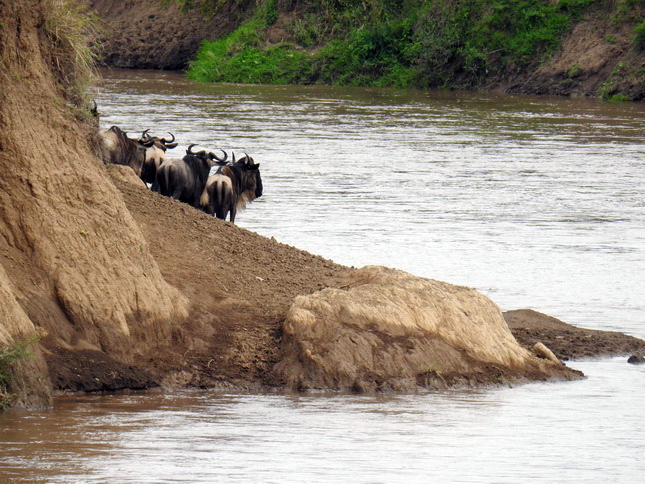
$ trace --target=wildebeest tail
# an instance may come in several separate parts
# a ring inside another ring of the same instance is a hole
[[[222,179],[218,181],[215,192],[216,196],[215,214],[217,218],[225,220],[228,212],[233,209],[233,191],[229,179],[227,184],[227,180]]]
[[[233,192],[231,179],[227,176],[220,174],[216,174],[209,177],[206,187],[201,197],[200,201],[201,205],[207,213],[214,215],[218,218],[225,219],[227,214],[233,206]]]
[[[213,186],[209,183],[208,182],[204,189],[200,198],[200,206],[208,213],[212,215],[212,211],[210,209],[210,200],[211,198],[209,193],[212,187]]]

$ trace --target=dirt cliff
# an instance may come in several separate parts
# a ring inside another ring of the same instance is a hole
[[[3,339],[9,344],[37,331],[45,335],[42,341],[44,348],[58,347],[109,352],[115,358],[130,362],[171,343],[171,324],[186,317],[188,299],[164,280],[141,231],[92,151],[92,140],[97,128],[83,113],[82,107],[71,104],[65,97],[67,81],[56,74],[56,52],[73,47],[60,44],[61,31],[53,32],[47,28],[56,24],[62,13],[54,2],[36,0],[17,2],[2,0],[0,4],[0,133],[0,166],[4,175],[0,178],[0,263],[4,269],[0,274],[5,292],[3,308],[10,307],[14,315]],[[14,307],[18,302],[24,314]]]
[[[100,34],[97,41],[102,60],[107,66],[121,68],[158,69],[177,70],[184,69],[196,53],[201,41],[219,38],[229,33],[237,26],[242,14],[238,2],[226,2],[216,15],[208,16],[198,8],[183,11],[177,2],[163,2],[159,0],[128,0],[124,1],[104,0],[89,0],[100,19]]]

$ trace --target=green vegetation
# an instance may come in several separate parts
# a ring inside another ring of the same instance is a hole
[[[262,19],[255,18],[243,25],[228,37],[214,42],[207,43],[200,51],[189,72],[189,76],[204,82],[214,82],[219,81],[232,82],[283,84],[288,83],[306,83],[306,53],[281,45],[269,46],[264,49],[260,48],[260,36]]]
[[[437,0],[312,0],[298,3],[297,15],[285,15],[293,9],[293,1],[259,0],[252,16],[227,38],[204,44],[188,72],[189,77],[206,82],[223,82],[325,84],[408,87],[476,87],[495,77],[523,70],[545,59],[559,47],[561,38],[586,8],[602,0],[456,0],[448,2]],[[281,43],[266,43],[267,31],[280,28]],[[205,0],[201,5],[216,11],[222,4],[220,0]],[[186,7],[192,0],[177,0]]]
[[[637,25],[634,29],[634,43],[637,48],[641,50],[645,48],[645,20]]]
[[[25,341],[4,348],[0,350],[0,410],[9,406],[13,399],[14,395],[8,392],[8,386],[12,378],[12,367],[19,361],[33,357],[28,347],[40,340],[41,336],[36,334]]]

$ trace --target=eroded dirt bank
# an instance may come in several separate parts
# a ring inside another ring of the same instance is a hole
[[[78,81],[80,74],[73,47],[61,26],[67,18],[63,2],[26,1],[0,1],[0,130],[3,134],[0,143],[0,241],[1,317],[0,344],[3,349],[40,337],[45,359],[52,347],[102,351],[127,364],[170,343],[172,322],[185,316],[188,304],[186,298],[164,280],[156,263],[149,253],[142,233],[93,152],[93,140],[97,127],[82,102]],[[15,405],[30,406],[47,405],[51,388],[43,358],[34,343],[36,360],[26,360],[16,368],[14,378],[9,379],[8,394],[15,394]]]
[[[164,2],[160,0],[90,0],[90,4],[100,18],[99,53],[103,62],[108,66],[120,68],[157,69],[177,70],[184,69],[195,54],[201,41],[219,38],[231,32],[239,23],[242,13],[237,2],[226,2],[215,16],[207,16],[198,8],[183,12],[176,1]]]

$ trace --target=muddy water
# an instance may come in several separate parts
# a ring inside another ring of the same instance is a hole
[[[506,309],[530,307],[581,326],[622,331],[645,339],[645,106],[592,101],[471,94],[357,89],[220,85],[199,86],[173,73],[108,72],[97,97],[104,127],[116,124],[132,132],[150,127],[155,133],[174,132],[180,142],[178,156],[189,143],[251,154],[261,165],[266,194],[238,216],[238,225],[348,265],[385,264],[423,276],[475,287]],[[645,368],[627,365],[624,358],[569,363],[590,377],[580,382],[528,385],[516,388],[396,396],[223,394],[185,391],[151,395],[75,396],[58,398],[56,408],[40,412],[0,414],[0,479],[30,482],[388,482],[632,482],[645,476],[645,413]]]

